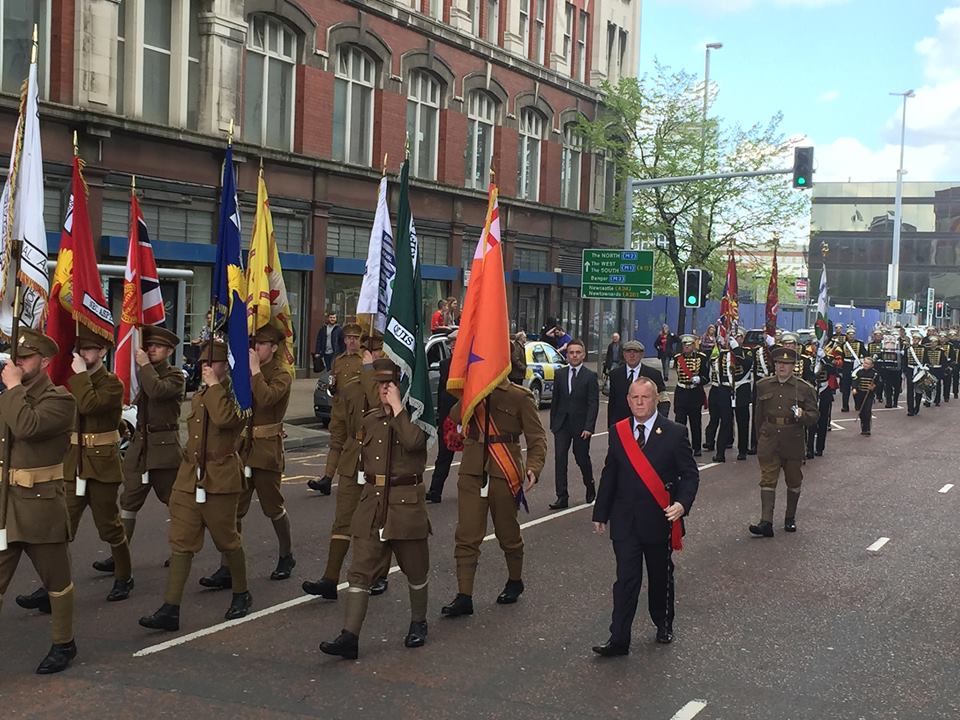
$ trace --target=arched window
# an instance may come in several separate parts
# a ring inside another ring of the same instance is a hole
[[[488,185],[493,149],[495,124],[497,112],[497,102],[493,96],[481,90],[474,90],[468,97],[468,129],[466,163],[466,188],[483,189]]]
[[[521,112],[519,118],[518,171],[518,178],[517,191],[518,197],[537,202],[539,196],[541,146],[545,124],[543,116],[533,108],[524,108]]]
[[[264,14],[255,14],[249,18],[244,69],[243,124],[242,128],[245,141],[289,150],[292,146],[295,93],[295,69],[297,53],[297,36],[291,28],[279,20]]]
[[[422,70],[410,71],[408,83],[407,131],[411,144],[411,172],[416,177],[435,180],[437,176],[437,152],[441,85],[438,79],[430,73]]]
[[[334,116],[333,120],[334,140],[334,159],[351,163],[370,166],[372,160],[373,116],[374,89],[376,76],[375,61],[358,47],[350,45],[340,45],[337,50],[334,96]]]
[[[580,186],[583,138],[576,130],[576,124],[570,123],[564,126],[561,171],[561,203],[562,207],[573,209],[579,209],[580,201]]]

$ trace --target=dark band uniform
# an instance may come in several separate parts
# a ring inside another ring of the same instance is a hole
[[[426,615],[428,595],[429,550],[428,539],[431,530],[426,505],[423,477],[427,459],[427,434],[412,422],[406,408],[394,417],[392,409],[381,404],[378,399],[377,407],[367,412],[363,418],[362,459],[366,483],[362,487],[360,500],[351,522],[353,556],[349,571],[344,630],[334,642],[320,644],[324,653],[352,658],[357,658],[358,638],[366,613],[372,585],[380,576],[392,552],[408,581],[411,609],[411,624],[404,643],[408,647],[419,647],[425,643],[427,631]],[[374,360],[371,376],[378,383],[399,382],[399,369],[390,359]]]
[[[138,366],[140,388],[134,402],[137,408],[137,426],[122,462],[124,480],[120,500],[120,513],[126,532],[128,542],[132,539],[137,513],[143,505],[151,488],[162,503],[168,504],[183,452],[179,437],[180,404],[184,396],[185,380],[182,371],[167,360]],[[158,326],[144,326],[142,330],[142,343],[163,345],[175,349],[181,341],[171,332]]]
[[[708,451],[716,448],[713,460],[717,462],[724,462],[726,447],[733,444],[734,394],[737,379],[744,376],[744,357],[742,348],[733,340],[730,345],[738,345],[733,349],[716,346],[709,360],[711,385],[708,402],[710,418],[706,430],[705,447]]]
[[[238,452],[240,430],[244,424],[231,389],[228,375],[221,383],[203,387],[194,394],[187,422],[188,441],[170,499],[170,520],[169,537],[171,556],[167,587],[163,605],[154,615],[142,618],[139,624],[152,629],[179,630],[179,608],[194,556],[203,547],[204,529],[208,530],[218,550],[226,556],[232,580],[233,600],[226,614],[227,619],[245,616],[253,602],[247,590],[246,563],[240,535],[237,529],[237,509],[244,482],[242,466]],[[220,340],[208,340],[201,347],[200,357],[206,362],[227,362],[227,346]],[[205,422],[206,426],[206,454],[203,478],[198,480]],[[203,488],[205,502],[198,502],[198,488]]]
[[[907,416],[915,416],[920,412],[922,388],[914,381],[914,377],[919,367],[924,363],[924,348],[921,343],[920,335],[915,335],[913,340],[905,344],[903,352],[903,365],[906,382],[907,406]]]
[[[792,374],[783,383],[775,376],[759,381],[756,410],[759,437],[758,457],[761,473],[761,523],[749,526],[752,534],[773,536],[772,521],[779,475],[782,468],[787,488],[787,502],[785,516],[785,527],[789,532],[796,529],[795,516],[802,483],[801,465],[804,457],[804,428],[814,425],[818,418],[817,400],[812,386]],[[788,348],[777,348],[773,353],[774,363],[797,363],[797,352]],[[794,413],[794,405],[802,410],[799,418]]]
[[[854,378],[854,386],[853,391],[855,407],[858,413],[861,427],[861,434],[869,436],[871,433],[872,406],[878,390],[882,392],[883,380],[876,367],[867,368],[863,367]]]
[[[816,392],[818,403],[818,419],[816,424],[811,426],[807,430],[807,450],[806,457],[810,459],[824,454],[828,427],[831,420],[831,412],[835,394],[836,379],[830,380],[838,375],[840,371],[836,364],[838,355],[829,343],[824,349],[824,356],[818,364],[815,355],[811,354],[815,376],[813,385]],[[815,348],[812,353],[816,352]]]
[[[69,518],[65,497],[63,458],[67,455],[70,433],[74,427],[77,401],[65,389],[54,385],[42,368],[29,386],[17,385],[0,393],[0,439],[11,442],[9,470],[2,468],[8,505],[5,523],[8,547],[0,552],[0,606],[23,553],[27,554],[49,595],[52,614],[52,647],[36,671],[41,674],[63,671],[76,654],[73,632],[74,593],[67,544],[71,537]],[[20,331],[17,353],[20,357],[39,355],[49,358],[57,354],[58,348],[53,340],[39,332],[25,328]]]
[[[748,454],[755,455],[757,451],[757,429],[755,408],[756,402],[757,383],[765,377],[769,377],[775,372],[772,357],[772,346],[766,341],[769,336],[765,335],[760,345],[752,349],[744,351],[751,363],[753,379],[751,402],[753,410],[751,414],[750,440]]]
[[[934,399],[935,407],[940,405],[943,389],[943,382],[949,360],[948,354],[940,344],[938,338],[934,337],[930,341],[923,354],[923,364],[927,366],[932,374],[936,379],[936,385]]]
[[[675,422],[685,426],[689,424],[692,449],[695,456],[701,456],[702,434],[702,410],[705,398],[705,386],[709,381],[709,365],[706,355],[695,349],[695,339],[693,335],[684,335],[680,338],[683,351],[674,355],[674,364],[677,374],[677,386],[674,399]]]
[[[865,345],[855,337],[854,331],[851,327],[844,336],[834,343],[843,353],[843,365],[841,375],[840,385],[842,400],[842,412],[849,412],[849,399],[853,385],[852,374],[856,359],[862,358],[866,353]]]

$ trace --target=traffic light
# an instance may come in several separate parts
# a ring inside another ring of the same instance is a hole
[[[935,301],[935,318],[939,319],[944,317],[944,301]]]
[[[685,271],[684,294],[684,306],[688,308],[700,308],[705,306],[710,289],[711,274],[706,270],[695,268],[689,268]]]
[[[812,187],[813,183],[813,165],[814,147],[795,147],[794,151],[793,188],[806,189]]]

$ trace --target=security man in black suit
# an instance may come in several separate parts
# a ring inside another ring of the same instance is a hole
[[[626,655],[629,651],[631,632],[641,586],[643,561],[647,565],[649,614],[657,628],[657,643],[670,643],[673,639],[674,593],[672,550],[678,549],[682,528],[673,528],[690,510],[698,491],[699,475],[685,427],[671,421],[657,412],[657,387],[648,379],[642,378],[631,386],[629,393],[631,416],[611,429],[609,446],[593,513],[594,532],[603,534],[609,522],[617,566],[613,595],[614,603],[609,641],[592,649],[601,656]],[[629,438],[626,443],[636,442],[653,472],[637,466],[629,457],[633,451],[621,438],[621,431]],[[659,492],[660,499],[655,499],[653,490]]]
[[[599,387],[596,374],[584,365],[585,349],[582,341],[575,339],[567,344],[568,366],[560,369],[555,375],[550,413],[550,427],[555,439],[555,480],[557,500],[548,507],[555,510],[568,508],[569,503],[567,477],[568,454],[572,441],[574,458],[582,474],[586,492],[586,504],[593,502],[596,496],[592,464],[590,456],[590,438],[594,432],[599,406]]]
[[[439,382],[437,394],[437,420],[440,431],[440,440],[438,444],[438,452],[429,490],[426,494],[426,503],[440,503],[443,489],[455,452],[449,449],[443,439],[443,425],[457,399],[447,391],[446,387],[458,330],[454,329],[447,336],[451,354],[440,361]]]
[[[657,410],[666,415],[669,411],[670,405],[669,401],[664,402],[665,384],[661,371],[644,365],[642,361],[644,350],[643,344],[635,340],[630,340],[622,344],[623,363],[610,372],[609,376],[610,384],[609,389],[608,422],[610,426],[631,415],[627,400],[627,396],[630,385],[640,377],[647,377],[655,383],[660,401]]]

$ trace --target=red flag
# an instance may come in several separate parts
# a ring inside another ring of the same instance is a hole
[[[129,404],[136,397],[139,387],[135,363],[135,350],[141,347],[140,327],[145,324],[162,324],[165,320],[165,314],[154,256],[148,233],[135,192],[131,193],[129,241],[127,261],[125,270],[123,296],[117,350],[115,356],[115,371],[124,386],[124,403]]]
[[[461,423],[465,428],[476,407],[494,388],[508,376],[511,367],[509,343],[509,328],[497,198],[498,190],[492,183],[489,187],[488,208],[485,225],[473,259],[457,340],[450,368],[447,389],[462,398]]]
[[[775,337],[777,325],[777,319],[779,307],[778,290],[778,277],[777,246],[775,245],[774,250],[771,274],[768,287],[765,314],[766,322],[765,326],[766,334],[771,337]]]
[[[731,333],[739,322],[738,287],[735,256],[732,248],[728,256],[726,277],[723,295],[721,302],[721,316],[718,322],[718,331],[725,344]]]
[[[78,157],[74,157],[71,195],[62,231],[56,270],[54,274],[46,333],[58,343],[59,351],[51,360],[47,371],[55,384],[64,384],[73,373],[71,363],[75,347],[78,324],[83,324],[92,332],[112,340],[114,336],[113,318],[105,299],[97,266],[87,207],[87,189],[82,174],[82,163]]]

